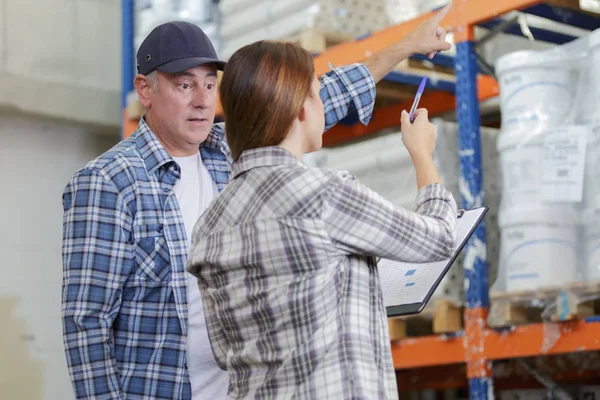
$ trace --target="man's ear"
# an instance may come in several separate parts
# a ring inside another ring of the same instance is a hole
[[[139,74],[134,78],[134,85],[140,101],[144,108],[148,109],[151,103],[151,100],[153,89],[151,84],[148,80],[146,76]]]

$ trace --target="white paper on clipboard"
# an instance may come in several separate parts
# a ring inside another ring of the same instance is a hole
[[[482,207],[473,210],[461,211],[457,220],[456,234],[456,250],[452,257],[443,261],[428,263],[410,263],[395,261],[387,259],[379,259],[378,266],[380,280],[382,287],[384,304],[388,311],[389,316],[412,314],[421,311],[460,252],[477,226],[483,219],[488,208]]]

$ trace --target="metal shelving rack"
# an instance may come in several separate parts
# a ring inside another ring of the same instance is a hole
[[[490,303],[488,292],[488,269],[486,258],[473,257],[473,264],[465,265],[466,305],[464,316],[465,329],[455,335],[438,335],[406,339],[391,344],[400,386],[442,388],[459,386],[464,380],[458,374],[464,365],[471,399],[493,399],[492,362],[579,352],[600,351],[600,324],[595,320],[578,320],[558,324],[559,338],[548,348],[546,341],[546,327],[543,323],[513,327],[510,331],[500,331],[489,328],[486,323]],[[461,186],[462,208],[473,208],[485,204],[483,191],[480,128],[480,101],[497,96],[500,91],[494,77],[480,73],[475,50],[474,26],[481,26],[516,34],[521,32],[510,24],[503,23],[498,17],[511,11],[518,10],[588,30],[600,29],[600,19],[580,11],[577,0],[556,0],[552,1],[532,0],[454,0],[454,8],[441,24],[454,32],[456,45],[456,58],[435,56],[434,62],[454,65],[456,82],[438,82],[429,87],[428,93],[422,98],[421,105],[429,109],[431,116],[456,109],[459,128],[459,153],[461,178],[465,184]],[[414,29],[431,15],[425,15],[415,19],[328,49],[313,59],[318,76],[329,70],[329,63],[340,65],[357,62],[391,44]],[[330,130],[324,137],[325,144],[333,144],[377,132],[385,128],[398,127],[400,110],[411,108],[409,104],[395,104],[375,110],[371,123],[366,127],[355,123],[351,117]],[[122,0],[123,14],[123,136],[130,134],[136,127],[138,121],[129,121],[125,115],[126,95],[133,89],[134,57],[133,40],[134,0]],[[533,36],[555,43],[564,43],[574,38],[538,29]],[[486,246],[485,227],[480,226],[464,252],[477,251],[475,246]],[[386,79],[413,86],[418,80],[409,73],[393,72]],[[596,374],[591,379],[600,382],[600,375]]]

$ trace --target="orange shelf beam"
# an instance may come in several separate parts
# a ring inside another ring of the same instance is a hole
[[[395,369],[401,370],[404,369],[444,365],[445,364],[453,364],[464,363],[465,359],[465,353],[462,336],[448,337],[441,335],[429,336],[403,339],[392,344],[391,350]]]
[[[491,330],[485,331],[485,357],[490,360],[495,360],[545,355],[561,354],[565,353],[600,350],[600,323],[587,323],[580,320],[555,324],[537,324],[517,326],[513,332],[502,332]]]
[[[589,351],[600,351],[600,323],[587,323],[583,321],[573,321],[554,324],[536,324],[517,326],[511,331],[498,331],[490,329],[484,329],[484,357],[488,360],[498,360]],[[463,344],[463,336],[457,337],[448,337],[441,335],[405,339],[392,343],[392,354],[395,368],[400,370],[463,363],[465,362],[465,350]]]
[[[325,133],[323,140],[323,146],[331,146],[367,135],[375,133],[387,128],[395,128],[400,126],[400,114],[402,110],[409,110],[412,104],[412,101],[392,105],[379,108],[374,111],[373,116],[369,124],[365,126],[359,123],[349,126],[338,124]],[[431,117],[456,109],[455,96],[449,93],[436,91],[434,92],[426,92],[420,102],[420,107],[427,109]],[[499,93],[498,83],[490,76],[481,75],[478,79],[478,88],[479,100],[482,101],[497,96]]]

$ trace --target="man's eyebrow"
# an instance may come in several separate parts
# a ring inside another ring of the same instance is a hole
[[[184,76],[187,77],[195,77],[196,75],[188,71],[184,71],[184,72],[174,74],[175,79],[176,78]]]
[[[190,72],[191,71],[184,71],[184,72],[173,74],[173,78],[186,77],[195,78],[199,75],[198,74]],[[217,77],[217,72],[216,70],[214,71],[210,71],[206,73],[205,77]]]

